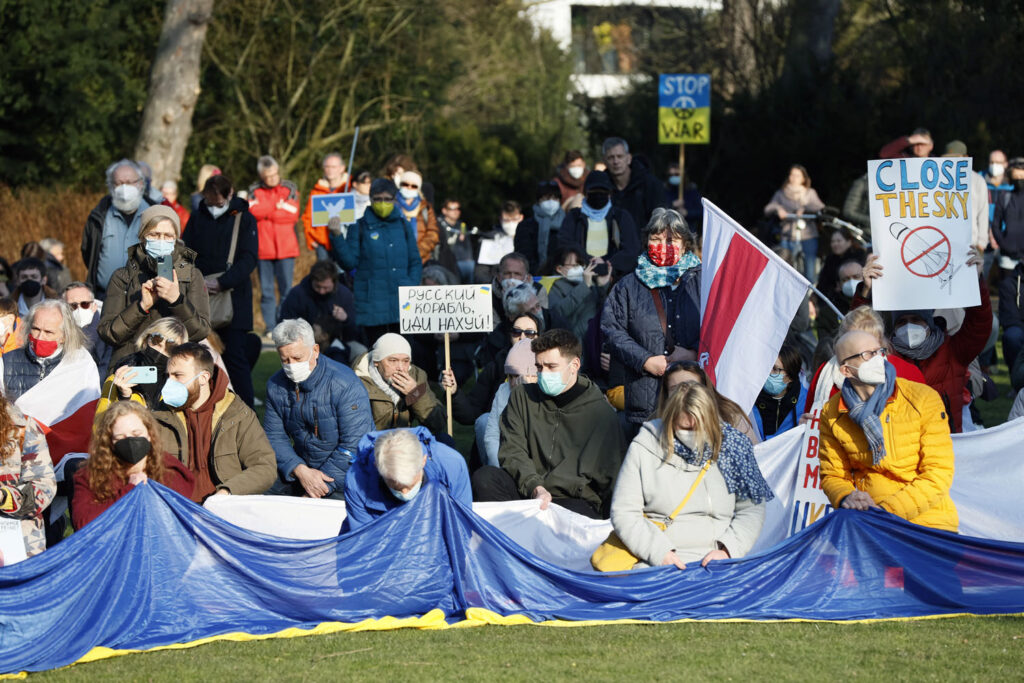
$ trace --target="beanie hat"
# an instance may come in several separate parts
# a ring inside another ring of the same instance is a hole
[[[180,238],[181,234],[181,230],[180,219],[177,213],[170,207],[163,205],[153,205],[144,210],[140,219],[139,238],[142,239],[144,235],[143,233],[150,221],[157,218],[169,220],[174,227],[176,238]]]
[[[505,361],[504,368],[506,375],[533,376],[537,375],[535,355],[531,347],[532,341],[524,338],[511,347]]]
[[[401,335],[394,333],[386,333],[379,338],[373,346],[371,357],[372,362],[378,362],[392,355],[401,354],[407,355],[411,357],[411,347],[408,341],[404,339]]]
[[[370,192],[371,199],[374,195],[381,194],[389,194],[393,197],[397,195],[398,191],[397,187],[391,179],[387,178],[378,178],[372,181]]]
[[[592,190],[602,189],[611,192],[614,190],[609,174],[603,171],[593,171],[588,175],[584,185],[584,192],[589,192]]]
[[[400,177],[400,182],[412,184],[415,184],[418,189],[422,189],[422,176],[416,171],[409,170],[404,172]]]

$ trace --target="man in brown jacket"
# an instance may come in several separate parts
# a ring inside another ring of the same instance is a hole
[[[251,495],[264,493],[276,480],[276,460],[275,455],[255,413],[228,389],[228,377],[215,365],[209,350],[197,343],[186,343],[176,347],[170,352],[167,364],[168,379],[163,388],[162,400],[167,409],[153,413],[161,427],[163,445],[166,451],[186,465],[196,477],[193,500],[200,503],[211,494]]]

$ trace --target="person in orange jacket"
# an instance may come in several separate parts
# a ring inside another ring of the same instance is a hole
[[[261,292],[261,308],[266,334],[276,325],[278,305],[274,292],[274,285],[276,280],[279,298],[283,300],[292,285],[295,258],[300,254],[295,227],[299,216],[299,194],[295,184],[287,180],[282,180],[278,163],[272,156],[262,156],[257,163],[257,170],[261,181],[249,187],[249,211],[257,221],[259,272]]]
[[[347,192],[351,191],[351,181],[344,160],[339,152],[330,152],[323,158],[322,165],[324,175],[310,191],[305,211],[302,217],[307,248],[315,252],[318,261],[330,259],[329,253],[330,247],[328,236],[328,230],[326,226],[312,226],[312,200],[314,196]]]

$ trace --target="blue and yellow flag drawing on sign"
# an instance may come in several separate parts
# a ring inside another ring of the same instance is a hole
[[[711,80],[709,74],[660,74],[659,79],[659,114],[658,121],[659,143],[710,144],[710,104]]]
[[[343,225],[351,224],[356,221],[355,210],[355,198],[354,193],[339,193],[337,194],[317,195],[311,196],[312,227],[326,226],[332,217],[339,217]]]

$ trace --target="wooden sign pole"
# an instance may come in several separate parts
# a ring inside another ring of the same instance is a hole
[[[449,436],[453,436],[452,401],[452,394],[450,389],[446,388],[447,429]],[[447,371],[451,372],[450,349],[450,334],[446,331],[444,335],[445,353],[445,367]]]

